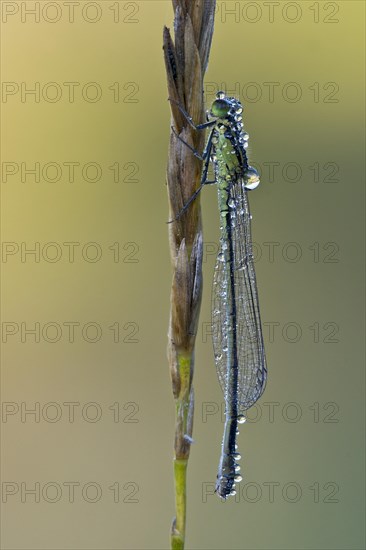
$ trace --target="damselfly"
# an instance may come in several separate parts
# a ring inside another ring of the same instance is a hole
[[[245,421],[244,412],[256,402],[264,391],[267,373],[256,280],[253,259],[251,231],[251,218],[247,194],[247,190],[259,186],[259,177],[257,171],[249,166],[246,151],[249,135],[244,131],[242,119],[243,107],[238,99],[226,96],[224,92],[218,92],[209,112],[209,121],[196,126],[183,108],[179,107],[189,124],[197,130],[212,127],[204,152],[201,156],[188,144],[192,151],[205,162],[200,186],[184,207],[179,217],[207,183],[217,183],[220,218],[220,248],[215,269],[212,302],[213,345],[218,378],[225,396],[225,424],[215,492],[223,499],[235,494],[235,483],[241,481],[239,461],[241,457],[237,450],[236,437],[238,433],[238,424]],[[215,178],[213,182],[207,180],[209,161],[213,162]]]

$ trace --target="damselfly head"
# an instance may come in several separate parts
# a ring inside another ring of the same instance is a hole
[[[211,110],[210,114],[215,117],[224,118],[232,118],[237,121],[241,120],[240,116],[243,112],[243,108],[239,100],[234,97],[228,97],[224,91],[218,91],[216,95],[216,99],[211,106]]]

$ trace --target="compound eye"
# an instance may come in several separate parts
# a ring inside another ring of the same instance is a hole
[[[221,118],[225,118],[229,113],[231,106],[230,102],[224,99],[218,99],[213,102],[211,109],[211,112],[213,116]]]

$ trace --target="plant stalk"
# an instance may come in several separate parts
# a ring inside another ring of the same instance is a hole
[[[207,67],[213,32],[216,0],[173,0],[174,16],[174,42],[168,29],[164,27],[163,46],[168,88],[172,118],[171,125],[176,130],[171,132],[167,171],[167,179],[170,219],[179,219],[168,225],[170,249],[173,272],[170,317],[168,335],[168,357],[176,410],[174,457],[175,501],[176,512],[171,529],[171,549],[183,550],[185,543],[186,521],[186,493],[187,469],[192,439],[194,404],[194,395],[192,383],[194,370],[194,350],[202,293],[202,226],[199,196],[183,214],[179,215],[183,207],[200,185],[202,163],[176,135],[201,152],[205,143],[203,132],[197,133],[190,127],[177,106],[182,106],[190,115],[196,123],[204,122],[203,79]]]

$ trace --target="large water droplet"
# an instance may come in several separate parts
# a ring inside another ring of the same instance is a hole
[[[244,415],[239,415],[237,418],[237,422],[240,424],[245,423],[246,421],[246,419]]]
[[[245,174],[244,177],[244,184],[246,189],[251,190],[255,189],[259,185],[260,181],[259,175],[256,169],[252,167],[248,167],[248,169]]]

